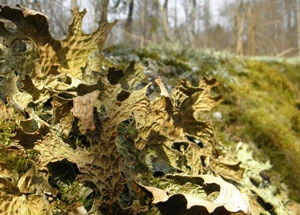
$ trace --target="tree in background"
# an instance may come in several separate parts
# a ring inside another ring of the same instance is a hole
[[[169,29],[168,18],[168,0],[164,0],[164,3],[162,9],[163,23],[164,35],[166,40],[169,41],[171,40]]]
[[[243,53],[243,35],[244,31],[245,15],[245,5],[243,1],[244,0],[240,0],[242,1],[237,2],[234,17],[234,25],[233,30],[234,38],[234,42],[236,49],[236,53],[242,55]]]
[[[87,1],[79,0],[58,1],[26,0],[19,1],[15,0],[2,0],[0,3],[5,4],[14,5],[18,3],[46,14],[50,17],[50,29],[53,35],[57,38],[63,38],[66,33],[67,26],[70,22],[71,16],[70,9],[78,4],[80,9],[87,8],[88,12],[85,19],[84,30],[88,32],[95,30],[97,28],[99,19],[107,17],[110,22],[118,18],[119,21],[110,36],[109,44],[124,43],[136,46],[144,46],[150,43],[154,43],[177,42],[182,44],[200,48],[205,47],[217,50],[229,50],[236,54],[259,55],[294,56],[298,54],[300,43],[300,31],[297,23],[300,23],[299,12],[299,0],[225,0],[221,2],[214,0],[142,0],[138,1],[130,0],[104,0],[106,1],[92,0]]]
[[[298,51],[300,56],[300,4],[299,0],[296,0],[297,4],[296,3],[297,13],[297,32],[298,46]]]

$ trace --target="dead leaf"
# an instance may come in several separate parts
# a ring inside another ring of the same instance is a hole
[[[74,104],[73,105],[73,109],[72,111],[74,116],[79,118],[81,120],[82,126],[83,131],[89,130],[93,131],[95,130],[94,117],[94,111],[95,103],[99,94],[99,91],[94,91],[90,93],[83,96],[79,96],[73,99]]]
[[[249,201],[247,195],[242,193],[233,185],[223,180],[222,178],[209,175],[200,175],[196,177],[183,176],[179,175],[167,175],[166,177],[169,179],[173,179],[176,184],[176,180],[187,180],[185,181],[199,180],[199,179],[203,180],[203,186],[217,185],[219,188],[219,193],[216,199],[209,201],[208,200],[199,198],[198,196],[187,193],[181,192],[169,194],[164,190],[154,187],[149,186],[145,186],[139,183],[137,184],[141,187],[152,193],[153,197],[153,204],[163,203],[167,203],[171,199],[179,196],[179,195],[183,196],[186,200],[186,205],[185,209],[188,210],[194,207],[205,207],[208,212],[211,213],[221,208],[225,208],[228,213],[233,214],[237,214],[235,213],[244,214],[250,214],[250,208]],[[208,187],[204,189],[209,189]]]

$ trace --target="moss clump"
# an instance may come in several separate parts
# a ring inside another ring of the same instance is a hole
[[[65,203],[67,204],[65,205],[71,205],[77,202],[81,202],[86,209],[90,209],[92,205],[93,201],[93,198],[88,198],[89,195],[93,193],[93,190],[88,187],[85,187],[85,185],[76,181],[74,181],[74,182],[70,184],[66,184],[61,182],[58,183],[59,187],[59,189],[58,198]]]
[[[16,128],[17,127],[15,122],[11,120],[1,120],[0,118],[0,144],[7,145],[5,146],[9,145],[10,141],[10,137],[11,137],[15,134]]]
[[[0,154],[0,161],[2,161],[8,169],[10,171],[16,172],[21,175],[22,174],[24,174],[32,165],[31,156],[27,156],[26,153],[22,154],[16,154],[12,151],[4,150],[6,149],[1,149]]]
[[[296,105],[298,97],[298,92],[294,82],[295,75],[289,76],[289,74],[295,74],[295,69],[292,73],[292,68],[296,69],[298,67],[293,67],[284,63],[265,62],[256,60],[241,59],[240,67],[232,68],[228,69],[233,76],[237,77],[237,82],[230,83],[227,87],[227,95],[225,95],[226,101],[217,109],[224,114],[225,125],[217,127],[219,133],[224,132],[228,132],[227,140],[232,141],[242,140],[245,142],[254,142],[262,152],[259,158],[264,159],[271,159],[274,170],[280,173],[282,180],[290,187],[290,194],[293,199],[299,201],[299,191],[300,183],[294,176],[300,174],[299,168],[300,164],[299,155],[300,155],[299,144],[299,111]],[[247,72],[239,72],[243,70]]]
[[[94,193],[95,185],[87,183],[81,183],[75,180],[77,175],[79,172],[78,168],[75,164],[65,160],[55,162],[53,163],[49,163],[47,167],[50,173],[49,184],[53,187],[57,188],[59,191],[57,197],[68,206],[69,206],[79,201],[87,210],[91,209],[93,203],[95,192]]]

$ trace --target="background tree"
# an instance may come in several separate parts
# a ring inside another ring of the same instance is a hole
[[[222,1],[212,0],[142,0],[138,1],[130,0],[103,0],[105,1],[93,0],[86,1],[78,0],[67,0],[62,2],[57,0],[50,1],[34,0],[24,0],[20,1],[14,0],[0,0],[0,4],[10,4],[8,5],[22,4],[28,7],[46,14],[50,19],[50,29],[53,35],[57,38],[65,38],[67,26],[70,22],[71,16],[70,9],[76,5],[80,6],[80,9],[87,8],[88,12],[84,21],[84,31],[91,32],[97,28],[99,19],[107,17],[109,23],[118,18],[118,23],[111,33],[110,38],[107,44],[125,43],[134,46],[144,46],[150,43],[154,43],[175,42],[196,47],[205,47],[217,50],[226,50],[237,54],[258,55],[293,56],[298,55],[300,41],[299,37],[300,31],[298,27],[299,19],[299,0],[226,0]]]
[[[163,23],[164,35],[166,40],[169,41],[171,40],[169,29],[168,18],[168,0],[164,0],[164,3],[162,9]]]
[[[300,56],[300,4],[299,0],[296,0],[297,4],[296,9],[297,7],[297,32],[298,46],[298,51]]]

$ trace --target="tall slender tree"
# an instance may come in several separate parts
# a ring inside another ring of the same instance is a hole
[[[205,30],[204,35],[205,33],[204,38],[204,46],[207,47],[209,46],[209,41],[208,37],[209,38],[211,23],[211,19],[210,6],[210,2],[209,0],[205,0],[204,3],[204,13],[203,11],[204,19],[204,24]]]
[[[234,39],[235,37],[236,50],[235,50],[237,54],[243,54],[243,36],[245,17],[244,4],[243,0],[241,0],[236,4],[236,8],[234,16],[234,23],[233,34],[235,35]]]
[[[134,1],[135,0],[130,0],[129,3],[128,8],[128,12],[126,24],[126,28],[130,31],[132,26],[133,17]]]
[[[296,11],[297,9],[297,33],[298,49],[298,54],[300,57],[300,4],[299,0],[296,0],[297,4]]]
[[[168,18],[168,0],[165,0],[162,8],[163,25],[165,39],[168,41],[170,41],[171,40],[170,35],[169,29]]]

